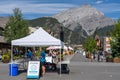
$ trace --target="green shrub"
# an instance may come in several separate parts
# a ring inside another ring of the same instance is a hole
[[[2,56],[2,61],[6,59],[10,60],[10,56],[6,54]]]

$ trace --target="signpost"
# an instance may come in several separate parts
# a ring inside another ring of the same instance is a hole
[[[27,76],[27,80],[28,78],[31,79],[39,79],[39,75],[40,67],[40,61],[29,61],[28,65]]]

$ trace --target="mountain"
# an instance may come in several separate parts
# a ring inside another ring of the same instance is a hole
[[[109,18],[105,17],[103,13],[99,11],[95,8],[90,5],[82,5],[82,6],[75,8],[70,9],[57,14],[51,17],[55,18],[62,24],[67,28],[73,31],[77,31],[75,30],[80,28],[84,30],[87,35],[91,35],[97,30],[95,29],[99,29],[114,25],[115,21]],[[80,33],[80,30],[76,30],[79,31]]]
[[[78,7],[69,9],[59,13],[50,17],[45,17],[29,20],[28,21],[29,26],[33,27],[37,27],[38,26],[42,27],[55,37],[60,39],[60,30],[61,26],[64,27],[64,39],[65,43],[67,42],[69,44],[80,44],[84,42],[86,37],[91,35],[92,36],[97,33],[100,36],[108,36],[108,33],[113,29],[115,22],[115,21],[109,18],[105,17],[103,13],[99,11],[95,8],[89,5],[85,5]],[[2,21],[0,16],[0,27],[6,24],[3,22],[8,20],[5,19],[2,19]]]
[[[8,20],[8,17],[0,17],[0,27],[3,28],[4,28],[4,27]]]
[[[51,17],[45,17],[36,19],[29,21],[29,24],[32,26],[43,26],[44,28],[48,28],[50,30],[56,35],[55,37],[59,38],[60,27],[61,25],[62,24],[64,28],[65,40],[65,42],[68,42],[70,44],[78,44],[83,43],[85,39],[87,36],[91,36],[95,34],[96,33],[100,36],[108,36],[108,32],[109,34],[110,30],[112,30],[114,26],[113,26],[115,23],[115,21],[109,18],[105,17],[103,13],[99,11],[95,8],[89,5],[84,5],[76,8],[72,8],[65,11],[59,13]]]

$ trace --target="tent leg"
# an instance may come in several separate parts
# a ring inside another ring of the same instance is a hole
[[[61,68],[62,61],[61,60],[61,56],[63,56],[63,52],[64,44],[61,40],[61,44],[60,55],[60,80],[61,78],[61,74],[62,70],[61,72],[62,68],[61,70],[62,66]]]
[[[11,45],[11,62],[13,62],[13,45]]]

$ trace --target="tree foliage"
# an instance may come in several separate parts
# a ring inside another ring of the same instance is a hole
[[[114,25],[114,29],[112,30],[110,34],[112,38],[111,41],[111,48],[113,57],[120,57],[120,18],[117,23]]]
[[[89,38],[86,38],[84,45],[83,43],[83,47],[84,47],[86,51],[91,52],[92,52],[97,49],[96,42],[94,38],[90,37],[88,37]]]
[[[22,18],[22,14],[20,10],[18,9],[20,8],[16,8],[13,10],[14,14],[13,15],[9,17],[9,20],[6,25],[5,28],[4,33],[3,31],[4,36],[8,43],[10,43],[12,40],[20,38],[25,36],[29,34],[28,33],[29,31],[27,22]]]

